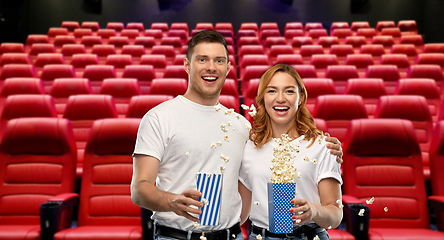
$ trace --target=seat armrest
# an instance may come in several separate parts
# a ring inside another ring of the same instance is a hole
[[[429,196],[428,199],[430,206],[434,209],[439,211],[444,212],[444,196]]]
[[[360,200],[352,196],[346,195],[342,195],[342,199],[344,206],[344,217],[346,224],[347,231],[354,235],[355,239],[366,240],[368,239],[369,224],[370,216],[370,208],[367,206]],[[363,216],[360,216],[359,213],[361,209],[364,209],[364,213]]]
[[[49,198],[48,201],[40,205],[40,219],[41,233],[42,239],[48,239],[52,240],[55,233],[59,231],[60,229],[62,213],[65,210],[74,206],[78,203],[78,194],[72,193],[65,193]]]
[[[154,238],[154,222],[151,218],[151,217],[153,213],[152,211],[142,207],[141,210],[141,217],[142,225],[143,239],[146,240],[153,240]]]

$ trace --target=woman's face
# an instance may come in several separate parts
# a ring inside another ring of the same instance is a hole
[[[286,132],[292,125],[297,111],[300,104],[300,100],[301,98],[298,87],[297,82],[290,74],[282,72],[278,72],[274,74],[265,90],[264,100],[266,112],[270,115],[273,132],[277,130],[282,133],[282,131]]]

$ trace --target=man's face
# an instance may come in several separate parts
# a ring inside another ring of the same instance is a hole
[[[190,59],[186,58],[184,61],[184,65],[185,69],[189,75],[189,85],[187,93],[188,97],[199,103],[204,103],[200,100],[218,99],[223,85],[230,68],[230,63],[228,62],[228,58],[225,47],[220,43],[215,43],[203,42],[198,44],[194,48]]]

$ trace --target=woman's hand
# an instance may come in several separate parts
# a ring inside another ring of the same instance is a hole
[[[296,207],[290,209],[290,212],[295,213],[295,214],[292,218],[296,224],[305,222],[309,221],[313,219],[313,216],[317,215],[317,210],[314,204],[312,204],[306,200],[297,198],[291,201],[295,206]]]

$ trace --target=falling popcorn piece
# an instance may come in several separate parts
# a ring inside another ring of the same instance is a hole
[[[256,110],[249,112],[249,114],[252,118],[253,117],[257,114]]]
[[[249,110],[249,107],[247,105],[243,104],[241,105],[242,109],[247,110]]]
[[[234,126],[233,128],[233,132],[235,130]]]
[[[322,142],[322,138],[319,138],[318,141],[320,145]]]
[[[253,205],[259,205],[259,203],[260,202],[257,201],[253,202]]]
[[[236,113],[235,112],[235,117],[239,119],[240,119],[240,114]]]
[[[386,206],[384,209],[385,212],[388,212],[388,208]]]
[[[297,174],[298,179],[299,178],[301,177],[301,173],[299,171]]]
[[[317,163],[316,159],[313,159],[309,161],[313,163],[313,164],[317,164]]]
[[[215,107],[214,105],[214,109],[217,111],[218,111],[222,108],[221,107],[216,105]]]
[[[306,157],[302,160],[307,161],[309,161],[309,159],[310,158]]]
[[[229,161],[229,157],[228,157],[221,153],[220,156],[225,162],[226,163],[230,162]]]
[[[229,142],[229,136],[227,135],[225,135],[224,140],[227,142]]]
[[[248,123],[245,124],[246,128],[246,129],[251,130],[251,125]]]
[[[230,126],[232,126],[232,121],[230,120],[229,119],[227,125]]]
[[[185,156],[189,157],[189,152],[187,152],[186,151]]]
[[[359,213],[357,214],[360,216],[364,216],[365,209],[360,209]]]
[[[262,240],[262,236],[260,234],[255,237],[259,240]]]
[[[370,198],[372,199],[366,200],[367,205],[368,204],[372,204],[374,201],[374,197]]]
[[[225,111],[225,115],[229,115],[234,112],[234,109],[228,109]]]
[[[208,205],[209,203],[209,201],[207,199],[203,198],[202,199],[202,203],[203,201],[204,205]]]
[[[224,173],[225,167],[223,166],[220,167],[221,173]]]
[[[296,219],[295,222],[297,224],[301,223],[302,220],[300,219]]]
[[[216,148],[216,145],[213,141],[210,146],[212,150],[213,149]]]
[[[236,238],[236,235],[234,234],[232,234],[232,238]]]
[[[342,201],[343,200],[339,199],[335,202],[338,204],[339,208],[343,209],[342,208],[344,207],[342,203]]]
[[[313,239],[314,240],[320,240],[320,239],[317,234]]]
[[[326,229],[332,229],[332,226],[330,226]]]
[[[194,222],[194,227],[197,228],[201,225],[197,222]]]
[[[200,235],[200,240],[207,240],[207,239],[203,234],[201,237]]]
[[[216,144],[219,146],[223,145],[222,144],[221,140],[220,142],[219,140]]]

